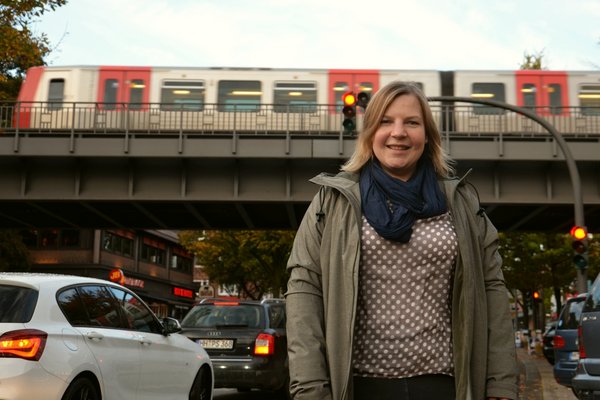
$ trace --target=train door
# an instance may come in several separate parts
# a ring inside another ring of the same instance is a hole
[[[100,67],[99,72],[99,79],[97,99],[98,104],[95,119],[95,126],[99,129],[105,128],[114,129],[146,129],[148,115],[139,112],[148,110],[150,76],[151,72],[150,68],[126,68]]]
[[[128,105],[130,109],[141,109],[144,103],[148,103],[149,97],[150,68],[121,68],[101,67],[99,71],[98,103],[104,103],[103,109],[115,109],[124,104]]]
[[[343,106],[342,97],[345,93],[352,91],[356,94],[363,92],[367,92],[371,97],[379,88],[379,71],[375,70],[329,70],[328,94],[329,104],[333,105],[330,109],[329,113],[338,115],[340,118],[333,118],[333,126],[330,126],[330,129],[335,130],[341,129],[341,111]],[[357,127],[360,131],[362,127],[362,111],[359,107],[357,111]]]
[[[517,105],[523,107],[543,116],[551,116],[568,115],[568,98],[567,75],[565,72],[561,72],[537,70],[521,70],[516,72],[517,94]]]
[[[342,106],[342,98],[343,94],[349,91],[353,91],[357,94],[363,90],[371,95],[377,91],[379,87],[379,72],[375,70],[371,71],[363,70],[329,70],[329,87],[328,91],[329,95],[329,104],[334,104],[337,106]]]

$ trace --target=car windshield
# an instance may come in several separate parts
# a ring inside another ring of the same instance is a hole
[[[30,321],[36,305],[38,297],[38,292],[33,289],[15,286],[4,285],[0,285],[0,322],[7,323],[24,323]]]
[[[182,327],[187,328],[204,328],[227,327],[240,327],[261,328],[262,315],[261,307],[252,305],[244,305],[240,304],[235,306],[214,304],[200,304],[192,309],[182,321]]]
[[[562,311],[559,318],[558,325],[557,329],[577,329],[579,324],[579,319],[583,306],[584,302],[584,298],[579,298],[567,302]]]

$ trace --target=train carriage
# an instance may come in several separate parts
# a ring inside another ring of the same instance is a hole
[[[567,79],[568,97],[572,100],[568,109],[572,119],[571,124],[568,128],[568,133],[579,136],[596,136],[600,135],[600,75],[599,71],[589,72],[582,71],[569,73]],[[565,126],[557,128],[565,133],[567,130]]]
[[[512,104],[516,104],[515,73],[508,71],[477,71],[465,70],[454,72],[454,96],[485,100],[490,100]],[[475,135],[497,132],[516,130],[514,117],[507,119],[505,111],[485,105],[461,102],[456,102],[454,110],[455,131],[462,134]]]
[[[164,134],[173,133],[200,134],[341,134],[342,95],[348,91],[374,93],[382,86],[394,80],[413,81],[420,85],[428,97],[455,96],[503,102],[521,107],[549,120],[561,133],[592,136],[600,134],[600,71],[503,71],[369,70],[155,67],[86,66],[33,67],[29,70],[14,111],[18,117],[12,125],[38,132],[87,131],[94,133],[118,133],[122,132]],[[510,111],[479,104],[459,102],[453,104],[432,102],[432,110],[443,131],[461,135],[492,135],[500,132],[511,135],[544,135],[544,130],[532,120]],[[357,116],[358,130],[362,125],[362,112],[360,108]]]

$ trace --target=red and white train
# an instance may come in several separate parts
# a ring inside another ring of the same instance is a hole
[[[600,135],[600,71],[558,71],[536,70],[503,71],[367,70],[156,67],[74,66],[31,67],[21,88],[16,108],[18,126],[23,129],[70,129],[104,131],[124,129],[159,133],[180,130],[199,132],[237,131],[242,132],[339,132],[341,128],[340,108],[342,95],[349,91],[373,93],[390,81],[403,80],[418,82],[429,97],[454,96],[497,101],[530,109],[554,123],[558,130],[565,134]],[[519,116],[478,104],[456,103],[453,108],[452,130],[473,134],[489,132],[537,132],[536,127]],[[443,113],[440,103],[432,103],[435,112]]]

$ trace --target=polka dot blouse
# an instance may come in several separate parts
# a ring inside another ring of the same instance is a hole
[[[453,375],[453,359],[452,354],[450,292],[453,269],[457,254],[457,240],[450,213],[446,213],[432,218],[417,220],[414,225],[411,239],[407,244],[387,240],[379,236],[363,216],[362,227],[358,304],[353,347],[353,367],[355,375],[369,377],[392,377],[397,378],[436,373]]]

